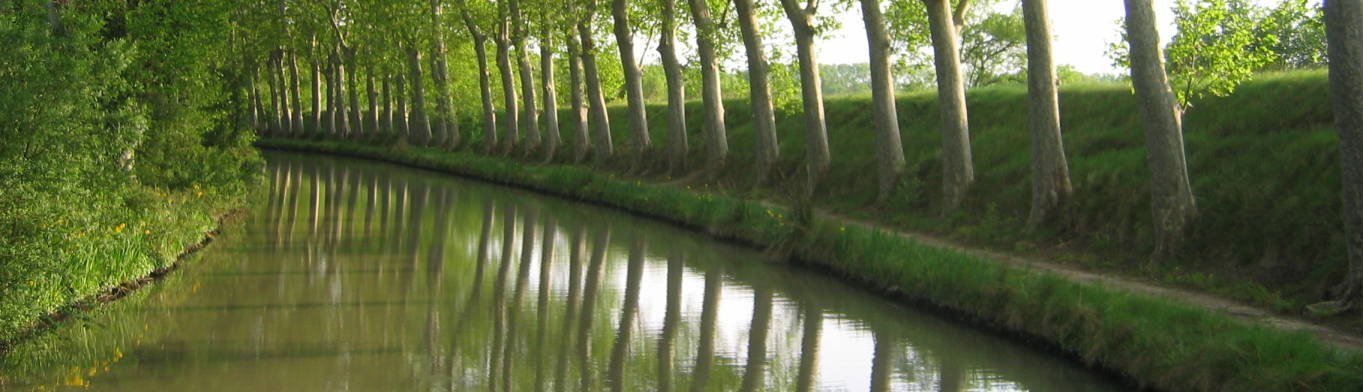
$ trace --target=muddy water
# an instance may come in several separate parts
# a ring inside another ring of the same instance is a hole
[[[248,218],[228,229],[217,242],[166,279],[23,346],[0,362],[0,389],[181,390],[210,391],[462,390],[579,391],[617,390],[710,391],[759,390],[1032,391],[1095,391],[1123,389],[1071,362],[952,321],[901,306],[810,271],[764,263],[761,253],[713,241],[671,226],[596,207],[429,172],[367,162],[271,152],[269,193],[257,199]]]

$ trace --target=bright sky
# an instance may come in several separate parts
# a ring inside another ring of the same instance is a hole
[[[1082,73],[1119,73],[1105,54],[1109,43],[1120,39],[1118,20],[1124,16],[1124,2],[1120,0],[1051,0],[1049,3],[1052,21],[1052,29],[1055,36],[1055,60],[1058,65],[1073,65]],[[863,63],[869,61],[864,29],[858,8],[854,7],[836,16],[842,23],[842,28],[829,34],[819,45],[820,62],[828,64],[847,63]],[[1175,0],[1153,0],[1161,36],[1166,43],[1173,32],[1171,7],[1175,4]],[[999,11],[1007,11],[1017,6],[1018,0],[1004,0],[998,6]],[[1282,0],[1253,0],[1261,4],[1275,4]]]

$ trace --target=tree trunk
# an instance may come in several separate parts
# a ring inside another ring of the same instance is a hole
[[[928,15],[934,51],[934,62],[937,78],[937,88],[942,125],[942,160],[944,201],[942,206],[944,213],[954,211],[958,206],[974,180],[964,83],[961,71],[956,27],[953,23],[950,0],[924,0],[927,4]]]
[[[828,170],[830,163],[830,155],[828,144],[820,73],[815,48],[815,36],[814,23],[815,9],[802,9],[798,0],[780,0],[791,23],[797,46],[803,106],[806,124],[807,193],[812,196],[817,189],[818,184]]]
[[[261,115],[264,113],[262,100],[260,96],[257,67],[252,66],[251,73],[249,90],[250,98],[250,120],[253,128],[258,132],[262,130]]]
[[[335,111],[334,116],[339,132],[339,136],[343,138],[352,138],[354,135],[350,126],[349,111],[345,100],[346,92],[345,65],[343,59],[344,48],[339,48],[335,57],[334,77],[333,78],[334,87]]]
[[[290,91],[290,103],[293,108],[291,114],[292,134],[296,136],[303,135],[305,131],[301,89],[296,53],[289,52]]]
[[[525,34],[523,30],[524,19],[521,14],[518,0],[510,0],[508,4],[511,15],[512,42],[516,51],[518,70],[521,82],[522,94],[522,115],[520,124],[523,128],[522,136],[523,151],[528,154],[537,149],[540,142],[537,105],[533,69],[529,60],[529,50],[526,46]]]
[[[366,95],[368,106],[368,113],[366,114],[367,126],[370,131],[370,137],[382,137],[382,129],[379,116],[378,99],[375,83],[375,77],[372,66],[365,68],[366,84]]]
[[[661,17],[661,35],[658,50],[660,54],[667,82],[668,122],[669,129],[668,152],[668,172],[674,174],[679,173],[686,170],[686,156],[689,150],[686,127],[685,100],[685,84],[682,67],[676,53],[676,0],[662,0]]]
[[[583,65],[578,38],[569,30],[566,39],[568,46],[571,100],[571,108],[576,124],[575,133],[573,163],[581,163],[590,151],[591,144],[585,93],[583,86]]]
[[[861,0],[861,6],[868,42],[873,104],[873,115],[875,120],[879,187],[876,204],[885,204],[897,185],[901,173],[905,164],[897,116],[894,82],[890,67],[890,41],[883,14],[878,0]]]
[[[1325,4],[1325,12],[1329,61],[1329,74],[1333,107],[1340,137],[1343,196],[1344,205],[1342,209],[1349,265],[1342,296],[1350,306],[1363,296],[1363,4],[1358,0],[1327,0]]]
[[[323,100],[324,110],[320,113],[321,119],[320,127],[325,136],[335,138],[340,136],[334,116],[335,111],[334,88],[332,68],[335,64],[329,56],[324,64],[316,64],[315,67],[318,71],[324,85],[326,89],[319,89],[319,91],[325,90]],[[319,63],[323,60],[318,60]]]
[[[518,143],[519,121],[518,105],[516,87],[510,57],[510,42],[507,22],[504,20],[495,41],[497,49],[497,63],[501,78],[504,102],[505,117],[507,121],[505,134],[502,140],[503,153],[509,154],[516,149]]]
[[[433,137],[425,111],[426,105],[423,78],[423,72],[421,68],[420,53],[415,47],[410,47],[407,51],[409,69],[412,87],[411,116],[409,123],[410,132],[414,135],[415,140],[418,144],[428,146],[433,145]]]
[[[312,122],[309,126],[310,133],[315,137],[323,136],[324,130],[322,119],[322,75],[320,65],[318,60],[314,58],[311,65],[311,94],[312,112],[310,116]]]
[[[1129,42],[1133,84],[1140,104],[1146,130],[1147,156],[1151,171],[1151,186],[1154,229],[1156,238],[1155,259],[1165,259],[1175,252],[1187,228],[1196,214],[1196,206],[1189,180],[1181,127],[1181,114],[1166,75],[1153,8],[1150,0],[1125,0],[1126,14],[1126,31]]]
[[[447,50],[440,29],[440,21],[442,10],[439,0],[431,0],[432,15],[433,45],[432,57],[433,67],[433,78],[437,92],[437,118],[439,122],[440,135],[444,142],[442,144],[445,148],[454,149],[462,142],[462,137],[451,99],[449,87],[449,76],[447,60]]]
[[[496,150],[498,142],[497,138],[496,109],[493,100],[486,48],[486,37],[480,34],[475,36],[474,44],[477,55],[479,71],[480,94],[482,103],[485,152],[490,153]]]
[[[629,120],[632,131],[633,166],[637,167],[646,151],[651,145],[642,87],[642,73],[634,55],[633,33],[629,25],[628,9],[626,0],[613,0],[612,7],[613,25],[625,80],[625,87],[629,110]]]
[[[268,86],[270,94],[271,114],[270,113],[271,128],[268,132],[272,135],[282,135],[284,131],[283,112],[285,108],[282,101],[279,74],[275,69],[277,61],[277,53],[273,53],[265,70],[268,77]]]
[[[596,59],[596,46],[592,34],[591,25],[595,15],[596,0],[587,0],[583,18],[577,23],[582,49],[581,55],[586,77],[586,87],[589,98],[593,129],[596,134],[595,158],[599,161],[603,161],[613,156],[613,145],[610,125]]]
[[[287,136],[292,136],[294,132],[292,120],[293,116],[290,105],[289,82],[285,70],[285,58],[288,52],[283,49],[278,49],[278,55],[274,61],[273,71],[277,74],[278,86],[278,106],[280,109],[279,113],[281,126],[280,133]]]
[[[397,75],[396,86],[396,110],[394,114],[395,130],[397,138],[406,140],[410,140],[412,136],[408,111],[406,88],[407,82],[405,77],[400,70]]]
[[[707,172],[716,172],[726,164],[728,149],[724,106],[722,94],[721,78],[716,51],[717,32],[706,0],[688,0],[691,10],[691,14],[697,33],[697,49],[700,61],[700,70],[702,77],[702,95],[705,118],[704,128],[707,135]]]
[[[345,76],[347,83],[346,87],[348,91],[349,113],[348,121],[350,122],[353,137],[358,138],[368,136],[368,132],[364,129],[362,117],[362,113],[359,99],[358,76],[358,67],[355,60],[356,52],[354,48],[347,48],[346,52],[345,61],[348,66],[346,75]]]
[[[559,127],[557,97],[555,86],[553,42],[553,31],[549,23],[548,12],[544,12],[541,20],[542,32],[540,42],[540,54],[542,79],[544,117],[545,121],[545,131],[542,145],[544,149],[544,160],[547,164],[554,159],[560,142],[560,132]]]
[[[1072,194],[1072,187],[1062,140],[1056,74],[1051,51],[1052,37],[1047,0],[1022,0],[1028,52],[1028,79],[1032,165],[1032,199],[1027,228],[1033,230],[1051,220],[1057,207],[1067,200]]]
[[[762,184],[766,182],[770,172],[779,154],[779,149],[775,129],[774,111],[769,83],[768,63],[766,57],[753,0],[734,0],[748,64],[748,76],[750,87],[750,98],[753,108],[756,134],[756,159],[755,184]]]
[[[393,102],[392,97],[392,85],[393,83],[391,75],[385,74],[382,79],[382,94],[383,116],[381,121],[383,132],[386,137],[391,137],[396,131]]]

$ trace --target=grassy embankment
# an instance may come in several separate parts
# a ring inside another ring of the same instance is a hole
[[[1173,302],[1073,282],[1050,274],[1019,270],[954,251],[926,246],[878,231],[799,215],[785,208],[770,208],[757,201],[622,178],[575,166],[537,166],[509,159],[424,149],[383,147],[346,142],[274,140],[261,142],[267,147],[325,152],[378,159],[478,177],[608,205],[672,221],[726,238],[787,248],[797,258],[921,302],[946,309],[974,321],[1043,342],[1095,366],[1118,372],[1140,384],[1165,390],[1356,390],[1363,387],[1363,356],[1330,350],[1305,334],[1292,334],[1259,325],[1248,325],[1221,314]]]
[[[49,220],[12,228],[21,235],[0,240],[0,249],[8,258],[0,272],[0,344],[1,354],[7,347],[52,321],[66,317],[79,309],[99,300],[99,296],[127,282],[133,282],[173,265],[186,250],[203,241],[206,234],[217,228],[219,217],[242,203],[240,191],[227,192],[195,186],[187,191],[168,192],[149,187],[140,189],[117,205],[45,205],[37,201],[33,207],[54,209],[53,214],[33,213]]]
[[[1025,89],[1007,86],[970,92],[977,184],[961,209],[943,219],[935,207],[940,175],[935,96],[929,92],[905,94],[899,104],[908,168],[893,201],[879,210],[868,209],[875,190],[872,130],[865,97],[830,98],[828,113],[834,167],[813,205],[842,215],[868,219],[887,226],[937,233],[968,242],[1025,253],[1038,253],[1098,270],[1142,275],[1291,311],[1323,297],[1344,264],[1339,221],[1337,143],[1330,121],[1323,71],[1266,76],[1243,86],[1234,96],[1200,102],[1185,118],[1190,166],[1202,213],[1179,259],[1152,266],[1144,264],[1150,246],[1149,201],[1142,132],[1134,99],[1125,87],[1110,85],[1066,87],[1061,106],[1076,195],[1065,212],[1064,230],[1023,233],[1029,195]],[[422,149],[369,147],[333,142],[266,141],[269,146],[337,152],[437,168],[617,206],[762,245],[778,245],[832,269],[998,327],[1036,337],[1093,363],[1162,389],[1195,390],[1230,388],[1351,390],[1363,384],[1358,356],[1335,354],[1306,337],[1237,323],[1226,317],[1172,303],[1072,283],[1053,276],[1012,270],[983,260],[923,246],[854,227],[791,218],[791,212],[765,209],[749,200],[766,199],[790,204],[801,187],[803,144],[799,113],[780,115],[782,154],[778,177],[768,188],[750,188],[752,129],[747,108],[737,100],[727,104],[732,155],[727,169],[707,183],[689,183],[685,189],[620,178],[628,160],[621,156],[598,171],[572,166],[532,166],[520,161]],[[698,102],[689,108],[694,165],[703,159]],[[665,181],[663,154],[649,154],[642,179]],[[655,141],[665,142],[664,107],[652,106],[650,116]],[[628,144],[628,128],[617,124],[615,139],[622,146]],[[563,135],[570,138],[570,117],[564,112]],[[613,118],[624,118],[623,107],[613,107]],[[464,130],[479,129],[469,121]]]

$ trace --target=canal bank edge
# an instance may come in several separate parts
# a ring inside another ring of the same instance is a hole
[[[929,244],[879,228],[781,206],[626,179],[576,166],[530,165],[516,160],[409,147],[399,149],[340,142],[265,139],[257,141],[259,147],[333,154],[372,159],[463,175],[610,206],[676,223],[716,237],[768,248],[770,252],[806,263],[903,300],[944,310],[970,321],[1042,344],[1090,365],[1122,376],[1141,387],[1173,391],[1272,390],[1363,391],[1363,354],[1328,347],[1307,333],[1287,331],[1261,323],[1241,321],[1223,312],[1064,276]]]
[[[244,209],[237,208],[228,211],[218,216],[211,230],[202,233],[201,239],[189,244],[168,264],[154,269],[142,276],[120,282],[112,282],[112,287],[76,298],[62,308],[34,320],[32,325],[23,330],[17,331],[13,338],[6,341],[0,341],[0,357],[6,356],[17,346],[43,333],[52,331],[77,314],[97,309],[99,305],[119,300],[140,289],[163,278],[167,274],[177,269],[192,256],[212,243],[221,232],[226,222],[245,213]]]

